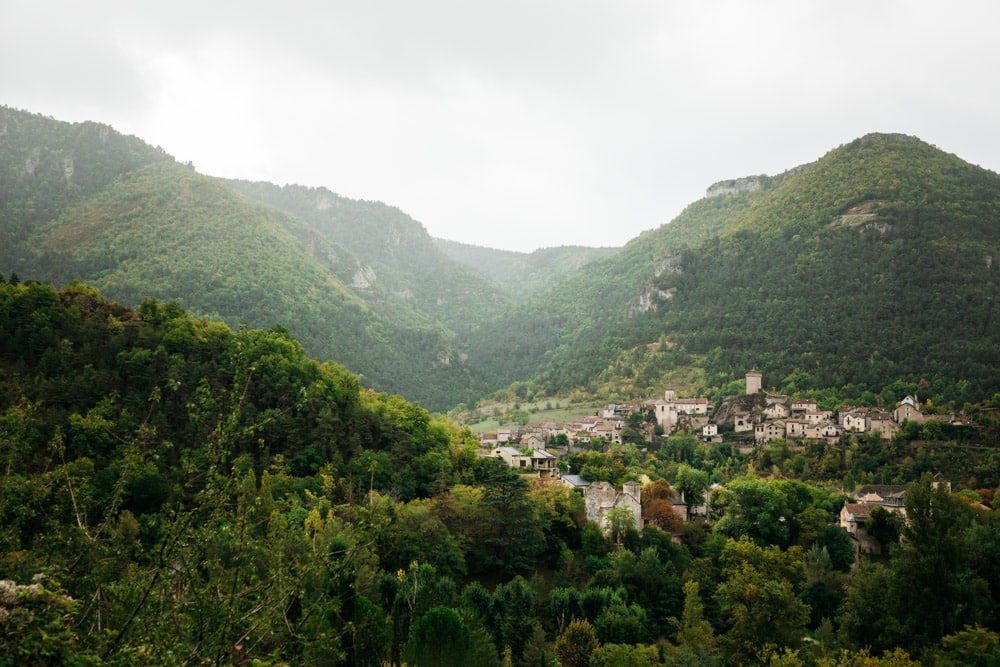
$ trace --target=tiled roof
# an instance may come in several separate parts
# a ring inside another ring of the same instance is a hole
[[[870,510],[869,506],[863,503],[845,503],[845,508],[849,514],[853,515],[855,518],[870,517]]]
[[[869,494],[874,493],[883,498],[894,497],[899,497],[903,495],[907,489],[906,485],[863,485],[857,489],[853,495],[856,497],[863,497]]]

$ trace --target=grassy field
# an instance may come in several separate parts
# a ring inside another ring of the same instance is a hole
[[[458,423],[467,426],[475,433],[485,433],[508,427],[515,428],[526,423],[545,422],[565,423],[581,417],[597,414],[604,404],[600,402],[577,402],[550,400],[533,403],[495,403],[482,406],[477,410],[454,417]]]

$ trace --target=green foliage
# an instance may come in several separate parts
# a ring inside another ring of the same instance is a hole
[[[559,247],[538,249],[530,253],[524,253],[486,248],[434,238],[435,245],[444,253],[456,261],[489,277],[513,299],[519,301],[540,293],[569,278],[591,263],[614,254],[618,248],[596,248],[564,245]]]
[[[0,666],[55,664],[73,666],[96,665],[100,664],[99,656],[83,648],[71,622],[79,604],[56,587],[43,576],[35,576],[33,583],[24,585],[8,580],[0,580]]]
[[[508,294],[443,258],[418,224],[391,207],[342,199],[326,190],[208,180],[138,141],[92,123],[73,126],[2,109],[7,135],[0,151],[0,255],[11,271],[0,295],[0,664],[384,664],[548,664],[554,650],[564,664],[900,664],[993,664],[1000,604],[1000,521],[974,504],[1000,486],[1000,456],[990,447],[997,434],[995,271],[983,258],[996,255],[997,178],[914,140],[875,136],[838,149],[815,164],[762,182],[757,192],[702,199],[674,222],[590,263],[555,290]],[[714,527],[670,524],[684,543],[652,525],[637,533],[631,515],[611,515],[611,546],[573,491],[520,476],[496,459],[477,459],[473,434],[384,389],[398,386],[441,407],[508,383],[514,415],[526,421],[550,391],[639,393],[671,376],[716,398],[741,389],[738,378],[749,365],[762,368],[773,385],[834,407],[845,401],[888,407],[908,393],[943,412],[961,407],[978,423],[974,430],[936,420],[908,425],[891,442],[867,435],[799,451],[784,441],[744,458],[728,445],[706,447],[684,431],[653,443],[649,419],[636,414],[621,446],[603,440],[568,463],[590,480],[654,479],[643,492],[646,508],[680,490],[694,504],[713,481]],[[855,562],[852,539],[832,521],[852,483],[910,481],[931,470],[965,488],[955,494],[926,475],[906,493],[907,519],[873,510],[870,531],[886,548],[878,563]],[[561,281],[581,254],[568,249],[544,255]],[[69,283],[62,291],[20,276],[30,271]],[[363,370],[367,387],[344,366],[310,358],[316,353]],[[81,275],[137,310],[107,301]],[[800,643],[809,628],[820,644]]]
[[[998,270],[988,257],[996,257],[999,177],[911,138],[874,135],[836,149],[818,161],[764,184],[757,192],[708,198],[691,206],[674,221],[627,244],[619,253],[594,264],[559,288],[512,311],[509,323],[480,331],[484,344],[491,352],[497,376],[512,381],[531,376],[548,394],[593,389],[605,368],[636,369],[635,351],[666,338],[680,351],[704,359],[704,395],[730,384],[753,366],[762,371],[767,382],[793,394],[837,390],[843,395],[877,394],[888,377],[908,386],[926,378],[939,394],[959,403],[996,392],[996,337]],[[672,294],[669,298],[650,297],[657,308],[638,311],[640,294]]]
[[[413,627],[412,635],[405,652],[408,661],[418,665],[432,667],[464,667],[470,664],[470,655],[473,649],[471,634],[456,612],[446,607],[436,607],[423,614]]]
[[[975,625],[953,634],[943,637],[941,641],[942,648],[935,657],[933,664],[937,667],[994,667],[1000,664],[1000,634],[990,631],[979,625]]]
[[[724,651],[735,664],[753,664],[762,650],[771,645],[790,648],[796,646],[809,619],[809,607],[796,596],[796,589],[801,569],[801,554],[794,549],[782,553],[776,546],[761,548],[744,538],[739,541],[729,540],[722,555],[724,581],[717,590],[717,594],[723,601],[729,629],[721,639]]]
[[[570,623],[565,632],[559,635],[555,643],[555,649],[561,663],[565,667],[589,667],[592,655],[598,649],[599,645],[594,629],[587,620],[575,620]]]

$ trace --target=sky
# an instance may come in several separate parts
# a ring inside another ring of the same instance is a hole
[[[432,236],[518,252],[563,245],[618,246],[673,219],[715,182],[748,175],[781,173],[871,132],[904,132],[993,171],[1000,171],[1000,39],[1000,3],[990,0],[619,0],[609,1],[331,0],[138,2],[134,0],[0,0],[0,103],[73,123],[92,119],[141,138],[207,175],[327,188],[345,197],[386,202],[420,221]]]

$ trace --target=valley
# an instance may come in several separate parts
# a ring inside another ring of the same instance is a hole
[[[784,173],[718,181],[673,220],[613,248],[558,247],[517,254],[432,238],[421,223],[388,203],[351,199],[329,189],[212,177],[104,124],[70,123],[0,106],[0,664],[427,665],[776,665],[828,667],[993,664],[1000,660],[1000,521],[992,509],[1000,482],[1000,177],[910,136],[878,133],[855,139]]]

